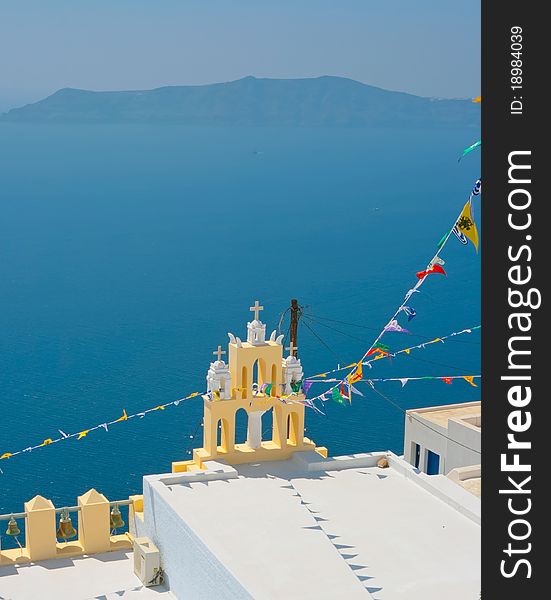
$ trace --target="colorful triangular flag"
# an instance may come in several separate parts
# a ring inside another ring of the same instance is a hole
[[[456,226],[460,233],[462,234],[472,242],[475,247],[476,252],[478,252],[478,233],[472,212],[472,204],[470,199],[465,205],[461,214],[456,223]]]
[[[464,149],[462,155],[459,157],[458,162],[464,157],[471,152],[480,146],[481,146],[481,141],[477,141],[468,147]]]
[[[345,404],[342,396],[340,391],[338,387],[334,387],[331,392],[331,399],[339,404],[340,404],[344,406]]]
[[[361,380],[363,376],[363,372],[362,363],[361,361],[357,364],[357,368],[348,376],[348,380],[350,384]]]
[[[446,273],[444,269],[439,264],[435,264],[430,267],[426,269],[423,271],[417,272],[416,275],[419,279],[423,279],[425,277],[429,274],[437,273],[441,274],[446,275]]]

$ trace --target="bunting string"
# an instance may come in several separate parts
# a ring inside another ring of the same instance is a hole
[[[390,356],[389,347],[379,342],[388,331],[399,331],[396,327],[400,313],[404,312],[409,318],[411,314],[408,304],[413,295],[420,292],[421,287],[429,275],[436,273],[446,275],[443,265],[445,264],[440,255],[452,235],[460,236],[471,241],[478,250],[478,235],[472,214],[472,199],[481,193],[481,181],[479,178],[475,183],[470,194],[469,198],[451,227],[438,243],[436,252],[423,271],[416,273],[417,281],[413,287],[408,290],[402,302],[398,307],[359,361],[348,366],[351,370],[346,376],[317,397],[311,401],[318,399],[323,400],[327,399],[326,394],[336,401],[343,396],[350,400],[352,384],[364,378],[362,371],[364,361],[373,354],[375,360]]]
[[[363,382],[369,384],[371,388],[375,390],[374,383],[392,382],[396,381],[401,383],[402,388],[411,381],[441,380],[446,384],[451,385],[454,380],[462,379],[468,383],[471,387],[480,387],[475,382],[476,379],[480,379],[482,376],[478,374],[476,375],[424,376],[414,377],[367,378],[363,378],[355,381],[355,383]],[[314,402],[318,400],[325,402],[331,400],[345,406],[345,399],[351,402],[352,392],[362,397],[364,394],[351,384],[348,390],[344,390],[341,383],[341,390],[338,387],[332,388],[331,396],[327,397],[328,391],[312,399],[297,399],[297,401],[307,406],[324,415],[325,415]],[[306,391],[315,383],[324,383],[335,382],[342,383],[337,379],[331,379],[329,380],[311,380],[307,382]]]
[[[482,376],[478,374],[476,375],[461,375],[439,376],[400,377],[380,378],[364,378],[357,381],[362,382],[373,382],[371,383],[382,382],[397,381],[401,382],[403,388],[409,381],[432,380],[441,380],[445,383],[449,383],[449,381],[456,379],[462,379],[466,381],[474,387],[479,387],[473,383],[474,379],[480,379]],[[311,383],[320,383],[339,382],[339,379],[334,378],[329,380],[319,380],[311,381]]]
[[[140,412],[128,415],[124,408],[121,416],[114,420],[102,423],[81,431],[69,434],[59,430],[59,437],[55,438],[46,438],[42,443],[31,446],[21,450],[0,454],[0,460],[5,460],[26,453],[33,451],[46,446],[70,439],[81,440],[94,431],[101,429],[109,432],[109,427],[134,418],[144,418],[147,414],[168,408],[172,406],[176,407],[182,402],[191,399],[200,395],[200,392],[194,392],[185,397],[150,408]]]
[[[36,450],[62,441],[71,439],[80,440],[88,436],[89,434],[101,429],[108,432],[110,427],[119,423],[130,420],[134,418],[144,418],[147,414],[164,410],[172,406],[176,407],[182,402],[200,396],[201,392],[194,392],[185,397],[156,406],[133,414],[128,414],[124,408],[121,416],[114,420],[101,423],[74,433],[68,434],[58,428],[59,437],[53,438],[46,438],[42,443],[19,450],[0,454],[0,460],[6,460],[16,456]],[[290,402],[294,402],[298,393],[298,389],[287,395],[275,393],[275,389],[271,391],[271,384],[265,384],[264,390],[256,389],[253,388],[253,397],[260,397],[273,398],[285,403]],[[216,399],[216,395],[211,392],[205,392],[210,399]],[[242,391],[243,388],[235,388],[236,391]],[[269,385],[270,389],[266,389]]]
[[[447,340],[458,336],[471,333],[481,328],[481,324],[473,327],[468,328],[426,341],[419,344],[398,350],[394,352],[389,351],[386,355],[381,356],[381,358],[394,358],[401,354],[409,355],[412,350],[424,349],[428,346],[439,342],[443,343]],[[325,378],[329,375],[345,370],[349,370],[358,365],[356,363],[352,363],[345,366],[339,366],[335,369],[307,377],[304,378],[305,381],[322,381],[329,382],[330,380]],[[373,358],[363,361],[361,365],[371,367],[373,362],[380,360],[380,353]],[[317,378],[324,378],[322,379],[315,379]]]

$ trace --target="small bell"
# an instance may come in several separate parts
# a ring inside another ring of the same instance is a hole
[[[120,510],[118,504],[114,504],[110,516],[110,523],[111,529],[115,530],[123,528],[125,524],[124,520],[122,518]]]
[[[74,537],[77,533],[73,526],[72,527],[72,522],[67,508],[63,508],[62,511],[59,524],[59,527],[56,533],[57,538],[61,538],[65,541],[70,538]]]
[[[20,534],[20,529],[19,529],[16,521],[12,515],[8,523],[8,527],[6,531],[6,535],[12,536],[16,536]]]

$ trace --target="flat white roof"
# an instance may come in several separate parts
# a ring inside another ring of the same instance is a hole
[[[58,559],[14,566],[0,566],[0,598],[7,600],[119,600],[175,600],[174,596],[161,586],[146,588],[133,573],[133,553],[129,550],[112,552],[85,557]]]
[[[446,428],[450,419],[467,419],[471,417],[481,417],[481,401],[477,401],[467,403],[448,405],[417,409],[406,410],[406,414],[414,414],[418,417],[425,419]]]
[[[461,600],[478,597],[480,589],[480,526],[395,470],[370,467],[307,473],[290,460],[237,466],[238,479],[170,484],[170,504],[232,574],[255,599],[329,600],[373,597],[377,600]]]

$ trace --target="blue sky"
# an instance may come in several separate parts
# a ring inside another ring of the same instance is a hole
[[[65,86],[97,90],[146,89],[165,85],[198,84],[230,80],[249,75],[261,77],[308,77],[328,74],[348,77],[384,88],[437,97],[467,97],[480,93],[480,0],[443,1],[439,0],[175,0],[98,0],[83,2],[72,0],[1,0],[0,5],[0,110],[39,99]]]

